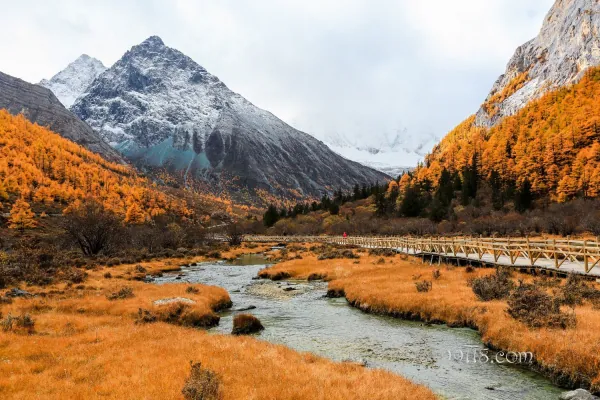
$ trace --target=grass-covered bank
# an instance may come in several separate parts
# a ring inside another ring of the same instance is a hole
[[[417,259],[392,254],[370,254],[364,249],[337,249],[319,245],[311,246],[290,245],[283,257],[284,261],[259,273],[264,278],[326,279],[329,283],[330,295],[344,296],[354,306],[368,312],[433,322],[443,322],[453,326],[468,326],[479,330],[483,341],[491,347],[508,351],[530,351],[534,354],[538,367],[562,386],[577,386],[590,387],[596,392],[600,390],[600,311],[587,302],[574,306],[577,323],[575,327],[566,329],[544,328],[531,328],[507,314],[507,300],[480,301],[469,284],[469,280],[495,273],[493,269],[475,269],[469,273],[465,267],[442,266],[423,264]],[[531,276],[514,273],[512,280],[530,283],[535,279]],[[544,289],[550,292],[559,290],[565,283],[552,280],[543,284],[561,285]],[[417,284],[426,281],[431,282],[431,290],[418,291]],[[439,277],[434,277],[435,270],[439,270]]]
[[[77,284],[59,282],[42,287],[21,284],[20,288],[36,296],[5,299],[0,304],[3,322],[8,316],[27,319],[12,320],[10,329],[0,329],[0,398],[36,398],[181,399],[184,386],[189,389],[190,361],[198,362],[217,377],[221,399],[415,399],[435,399],[434,395],[427,389],[392,373],[368,369],[351,363],[338,363],[252,338],[226,335],[209,335],[203,330],[193,328],[214,319],[215,311],[229,305],[229,296],[224,289],[212,286],[180,284],[155,285],[137,280],[143,274],[156,274],[175,269],[182,260],[162,260],[136,264],[94,268],[88,271],[83,283]],[[179,304],[154,305],[157,299],[185,298],[193,302],[185,302],[185,312],[174,308]],[[257,247],[224,252],[223,257],[231,257],[242,252],[255,252]]]

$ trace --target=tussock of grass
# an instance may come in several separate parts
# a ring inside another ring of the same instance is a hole
[[[220,317],[213,313],[204,313],[197,310],[188,304],[178,302],[158,307],[155,310],[139,309],[136,323],[144,323],[163,322],[186,327],[201,328],[210,328],[219,324]]]
[[[430,281],[418,281],[420,282],[415,282],[415,287],[416,285],[417,292],[423,293],[428,292],[432,289],[432,282]]]
[[[232,334],[237,335],[250,334],[259,332],[265,329],[264,327],[258,318],[250,314],[239,314],[234,317],[233,322]]]
[[[107,295],[107,299],[112,301],[117,300],[121,300],[135,297],[133,290],[131,287],[123,287],[117,291]]]
[[[201,363],[191,363],[191,372],[182,391],[185,400],[217,400],[221,399],[220,386],[220,382],[218,376],[213,372],[207,369],[201,367]]]
[[[3,332],[12,332],[34,334],[35,322],[30,315],[26,313],[16,316],[9,313],[6,317],[0,320],[0,326]]]

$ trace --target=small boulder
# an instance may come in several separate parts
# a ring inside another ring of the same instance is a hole
[[[573,391],[565,392],[560,396],[560,400],[596,400],[600,399],[599,397],[592,395],[589,391],[582,389],[577,389]]]
[[[261,323],[259,319],[254,316],[250,314],[239,314],[234,317],[233,324],[232,334],[237,335],[244,335],[256,333],[264,330],[264,326]]]
[[[27,291],[16,288],[13,288],[5,293],[5,297],[11,298],[22,297],[32,297],[33,295]]]

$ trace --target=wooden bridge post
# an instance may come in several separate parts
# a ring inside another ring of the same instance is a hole
[[[583,242],[584,264],[584,268],[586,273],[588,273],[589,272],[588,267],[589,266],[587,250],[586,249],[587,240],[584,240]]]
[[[555,268],[558,269],[559,267],[558,262],[558,258],[556,244],[556,239],[553,239],[553,246],[554,260]]]
[[[530,265],[533,266],[534,264],[532,253],[531,254],[531,249],[530,244],[529,237],[528,235],[526,236],[527,250],[528,256],[530,261]]]

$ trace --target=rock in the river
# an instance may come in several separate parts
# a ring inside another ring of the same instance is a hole
[[[560,400],[596,400],[600,399],[599,397],[593,395],[589,392],[587,390],[581,389],[575,389],[577,390],[566,392],[565,392],[560,396]]]

